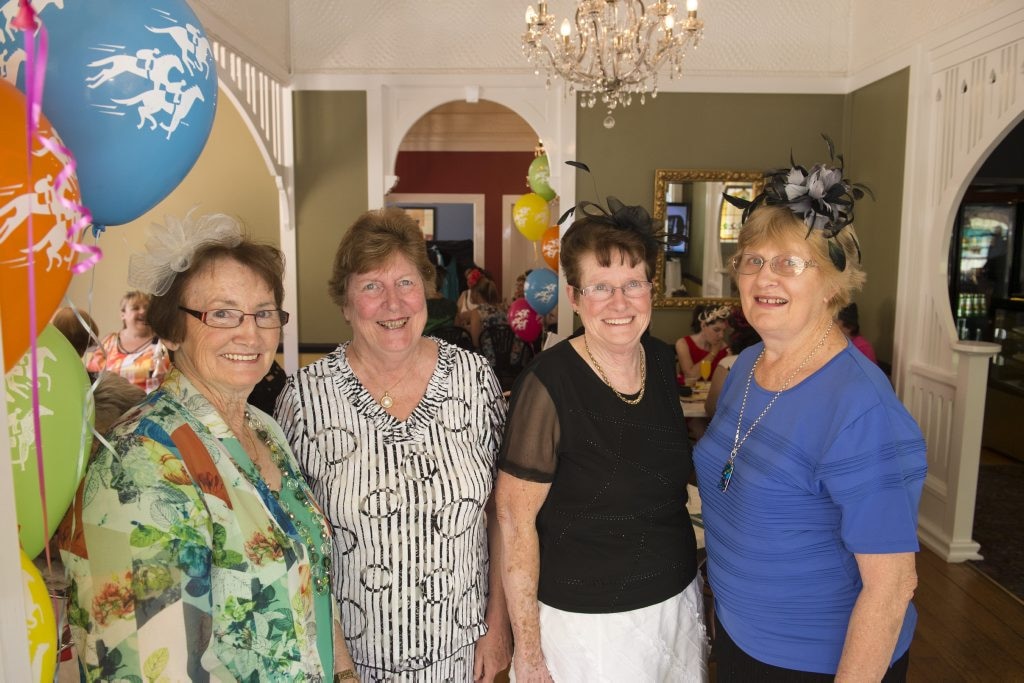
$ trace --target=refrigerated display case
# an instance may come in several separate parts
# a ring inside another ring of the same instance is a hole
[[[992,341],[1001,345],[1003,349],[990,366],[989,386],[998,385],[1000,389],[1024,396],[1024,277],[1022,273],[1022,248],[1024,244],[1024,187],[972,188],[961,205],[951,245],[949,265],[949,289],[951,306],[959,337],[966,340]]]

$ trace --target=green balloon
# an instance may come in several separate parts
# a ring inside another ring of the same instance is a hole
[[[14,482],[16,511],[22,548],[30,558],[39,554],[55,531],[71,503],[87,463],[92,441],[93,409],[89,378],[81,358],[60,331],[48,324],[37,338],[37,358],[40,417],[47,524],[44,529],[35,443],[36,437],[33,422],[32,381],[28,351],[5,377],[11,464]]]
[[[528,183],[532,191],[540,196],[546,201],[551,201],[556,195],[555,191],[550,187],[549,182],[550,172],[548,159],[546,154],[537,157],[530,163],[528,174]]]

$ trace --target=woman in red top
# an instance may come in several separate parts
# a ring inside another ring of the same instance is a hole
[[[719,361],[729,354],[725,339],[731,307],[724,306],[708,306],[696,309],[693,327],[694,334],[679,339],[675,344],[679,375],[678,379],[680,383],[690,384],[701,378],[700,363],[705,357],[711,357],[711,366],[708,377],[712,376]]]

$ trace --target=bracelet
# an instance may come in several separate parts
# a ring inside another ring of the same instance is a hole
[[[333,683],[341,683],[344,681],[358,681],[359,679],[356,673],[353,669],[349,668],[339,672],[335,672],[333,678]]]

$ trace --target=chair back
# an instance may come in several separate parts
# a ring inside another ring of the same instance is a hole
[[[467,350],[475,350],[470,333],[464,328],[453,325],[446,325],[438,328],[430,332],[428,336],[433,336],[441,339]]]
[[[510,390],[521,371],[532,358],[534,354],[532,348],[516,336],[510,326],[506,324],[492,324],[484,326],[479,336],[479,351],[491,364],[504,390]]]

